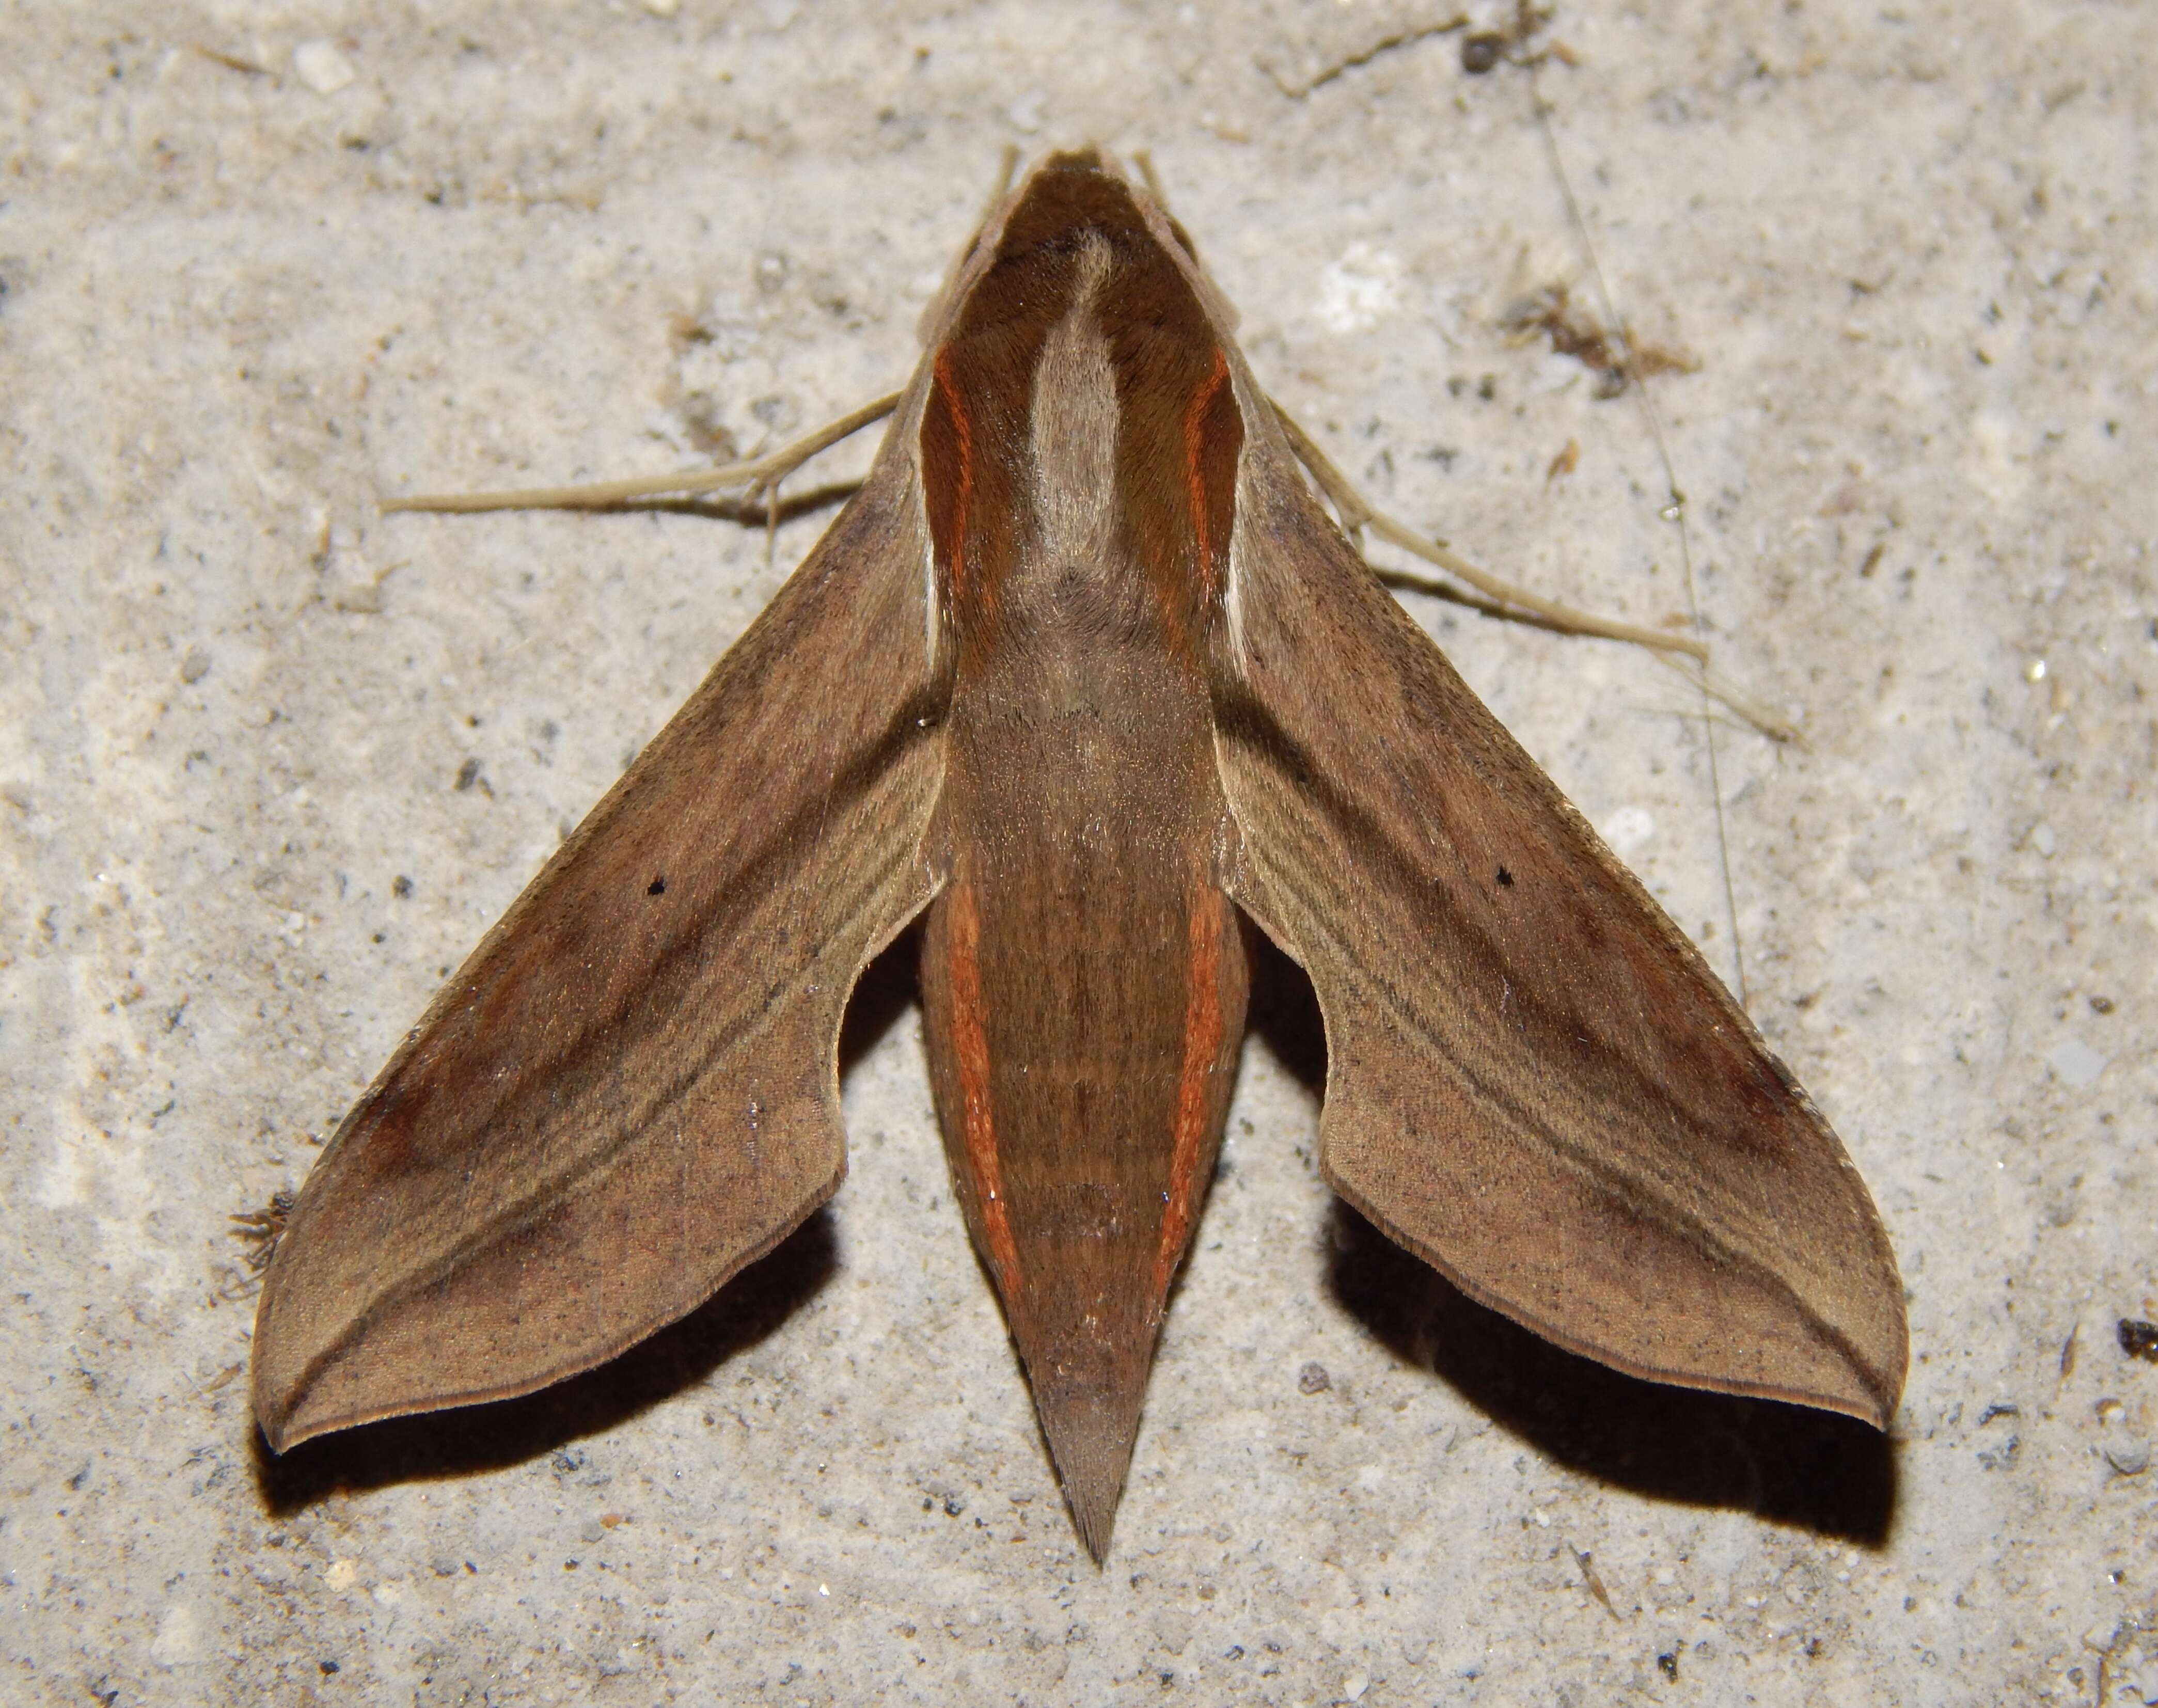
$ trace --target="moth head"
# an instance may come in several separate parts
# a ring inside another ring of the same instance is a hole
[[[1045,174],[1092,173],[1113,180],[1126,188],[1154,236],[1186,266],[1217,329],[1226,337],[1234,333],[1237,312],[1208,274],[1189,235],[1168,210],[1166,200],[1146,154],[1133,156],[1138,169],[1135,176],[1113,152],[1091,142],[1081,147],[1048,153],[1020,173],[1017,152],[1008,149],[976,230],[922,317],[916,331],[924,347],[934,348],[941,342],[974,285],[992,264],[1010,218]]]

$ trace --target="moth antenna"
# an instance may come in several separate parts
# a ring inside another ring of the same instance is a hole
[[[1703,694],[1722,704],[1760,733],[1804,751],[1809,746],[1799,726],[1706,665],[1666,653],[1655,653],[1655,658]]]
[[[1344,531],[1358,542],[1366,529],[1466,582],[1490,604],[1460,601],[1498,616],[1526,620],[1566,633],[1618,640],[1656,652],[1680,653],[1705,664],[1708,649],[1701,641],[1602,617],[1551,600],[1494,575],[1377,509],[1352,485],[1279,403],[1270,400],[1293,452],[1338,513]],[[1380,576],[1444,596],[1454,598],[1456,591],[1425,577],[1373,567]]]
[[[981,223],[984,224],[1009,192],[1016,173],[1020,155],[1016,145],[1006,144],[1001,152],[999,173],[985,204]]]
[[[1149,193],[1164,212],[1168,211],[1167,197],[1155,171],[1150,152],[1144,150],[1134,151],[1133,160]]]
[[[942,278],[939,287],[925,303],[916,323],[916,338],[925,346],[938,342],[943,317],[952,304],[959,282],[980,252],[1010,201],[1012,186],[1020,158],[1018,148],[1008,143],[1000,152],[999,171],[974,224],[969,240],[959,250]]]
[[[1381,581],[1456,602],[1483,614],[1571,635],[1615,640],[1641,648],[1774,740],[1798,742],[1801,735],[1797,727],[1763,703],[1707,668],[1708,648],[1700,640],[1603,618],[1549,599],[1495,575],[1376,508],[1332,463],[1279,403],[1270,400],[1293,452],[1335,510],[1345,532],[1361,555],[1366,529],[1466,582],[1472,592],[1409,570],[1371,564],[1371,570]]]
[[[421,495],[381,500],[381,513],[471,513],[529,508],[596,508],[647,498],[694,494],[740,487],[754,497],[770,492],[787,476],[828,448],[891,414],[902,395],[895,391],[840,417],[806,436],[763,457],[706,469],[577,486],[515,489],[493,493]]]

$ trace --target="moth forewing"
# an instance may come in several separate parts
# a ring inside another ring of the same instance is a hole
[[[921,907],[934,885],[922,847],[939,786],[942,702],[924,642],[917,502],[911,461],[887,455],[816,551],[472,952],[344,1122],[303,1187],[266,1279],[253,1350],[256,1412],[275,1448],[372,1419],[525,1393],[601,1362],[694,1308],[829,1196],[844,1169],[834,1063],[841,1010],[861,968]]]
[[[1329,1059],[1320,1160],[1330,1184],[1376,1225],[1478,1298],[1562,1344],[1640,1376],[1820,1405],[1885,1427],[1901,1389],[1907,1350],[1901,1285],[1880,1220],[1839,1142],[1690,943],[1376,581],[1317,503],[1280,434],[1253,431],[1246,445],[1231,598],[1232,644],[1217,652],[1217,737],[1243,860],[1230,892],[1312,978],[1326,1025]]]

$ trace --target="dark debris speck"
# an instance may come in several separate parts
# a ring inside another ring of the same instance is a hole
[[[1466,36],[1460,46],[1460,60],[1464,71],[1473,75],[1486,75],[1495,68],[1502,59],[1507,46],[1506,36],[1495,32],[1480,32]]]

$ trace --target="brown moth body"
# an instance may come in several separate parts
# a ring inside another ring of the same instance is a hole
[[[1097,1552],[1107,1541],[1169,1282],[1213,1169],[1242,1031],[1247,975],[1240,930],[1217,869],[1228,818],[1216,769],[1205,651],[1226,576],[1242,427],[1222,353],[1193,288],[1118,179],[1076,164],[1038,174],[933,359],[922,451],[938,587],[949,614],[955,659],[944,789],[933,839],[947,882],[927,916],[922,994],[938,1104],[961,1204],[999,1288],[1080,1530]]]
[[[1900,1282],[1874,1208],[1833,1135],[1684,938],[1478,702],[1323,515],[1183,234],[1151,199],[1087,152],[1052,157],[994,209],[929,325],[928,348],[864,488],[768,609],[487,937],[350,1116],[302,1193],[266,1282],[255,1347],[255,1406],[274,1448],[374,1418],[526,1392],[598,1363],[695,1307],[823,1202],[844,1172],[835,1055],[844,1003],[867,960],[926,907],[922,982],[932,1079],[958,1202],[1006,1313],[1082,1536],[1105,1551],[1166,1300],[1211,1178],[1244,1024],[1247,918],[1306,968],[1329,1048],[1321,1165],[1345,1199],[1472,1294],[1561,1344],[1639,1375],[1826,1406],[1886,1426],[1907,1359]]]

